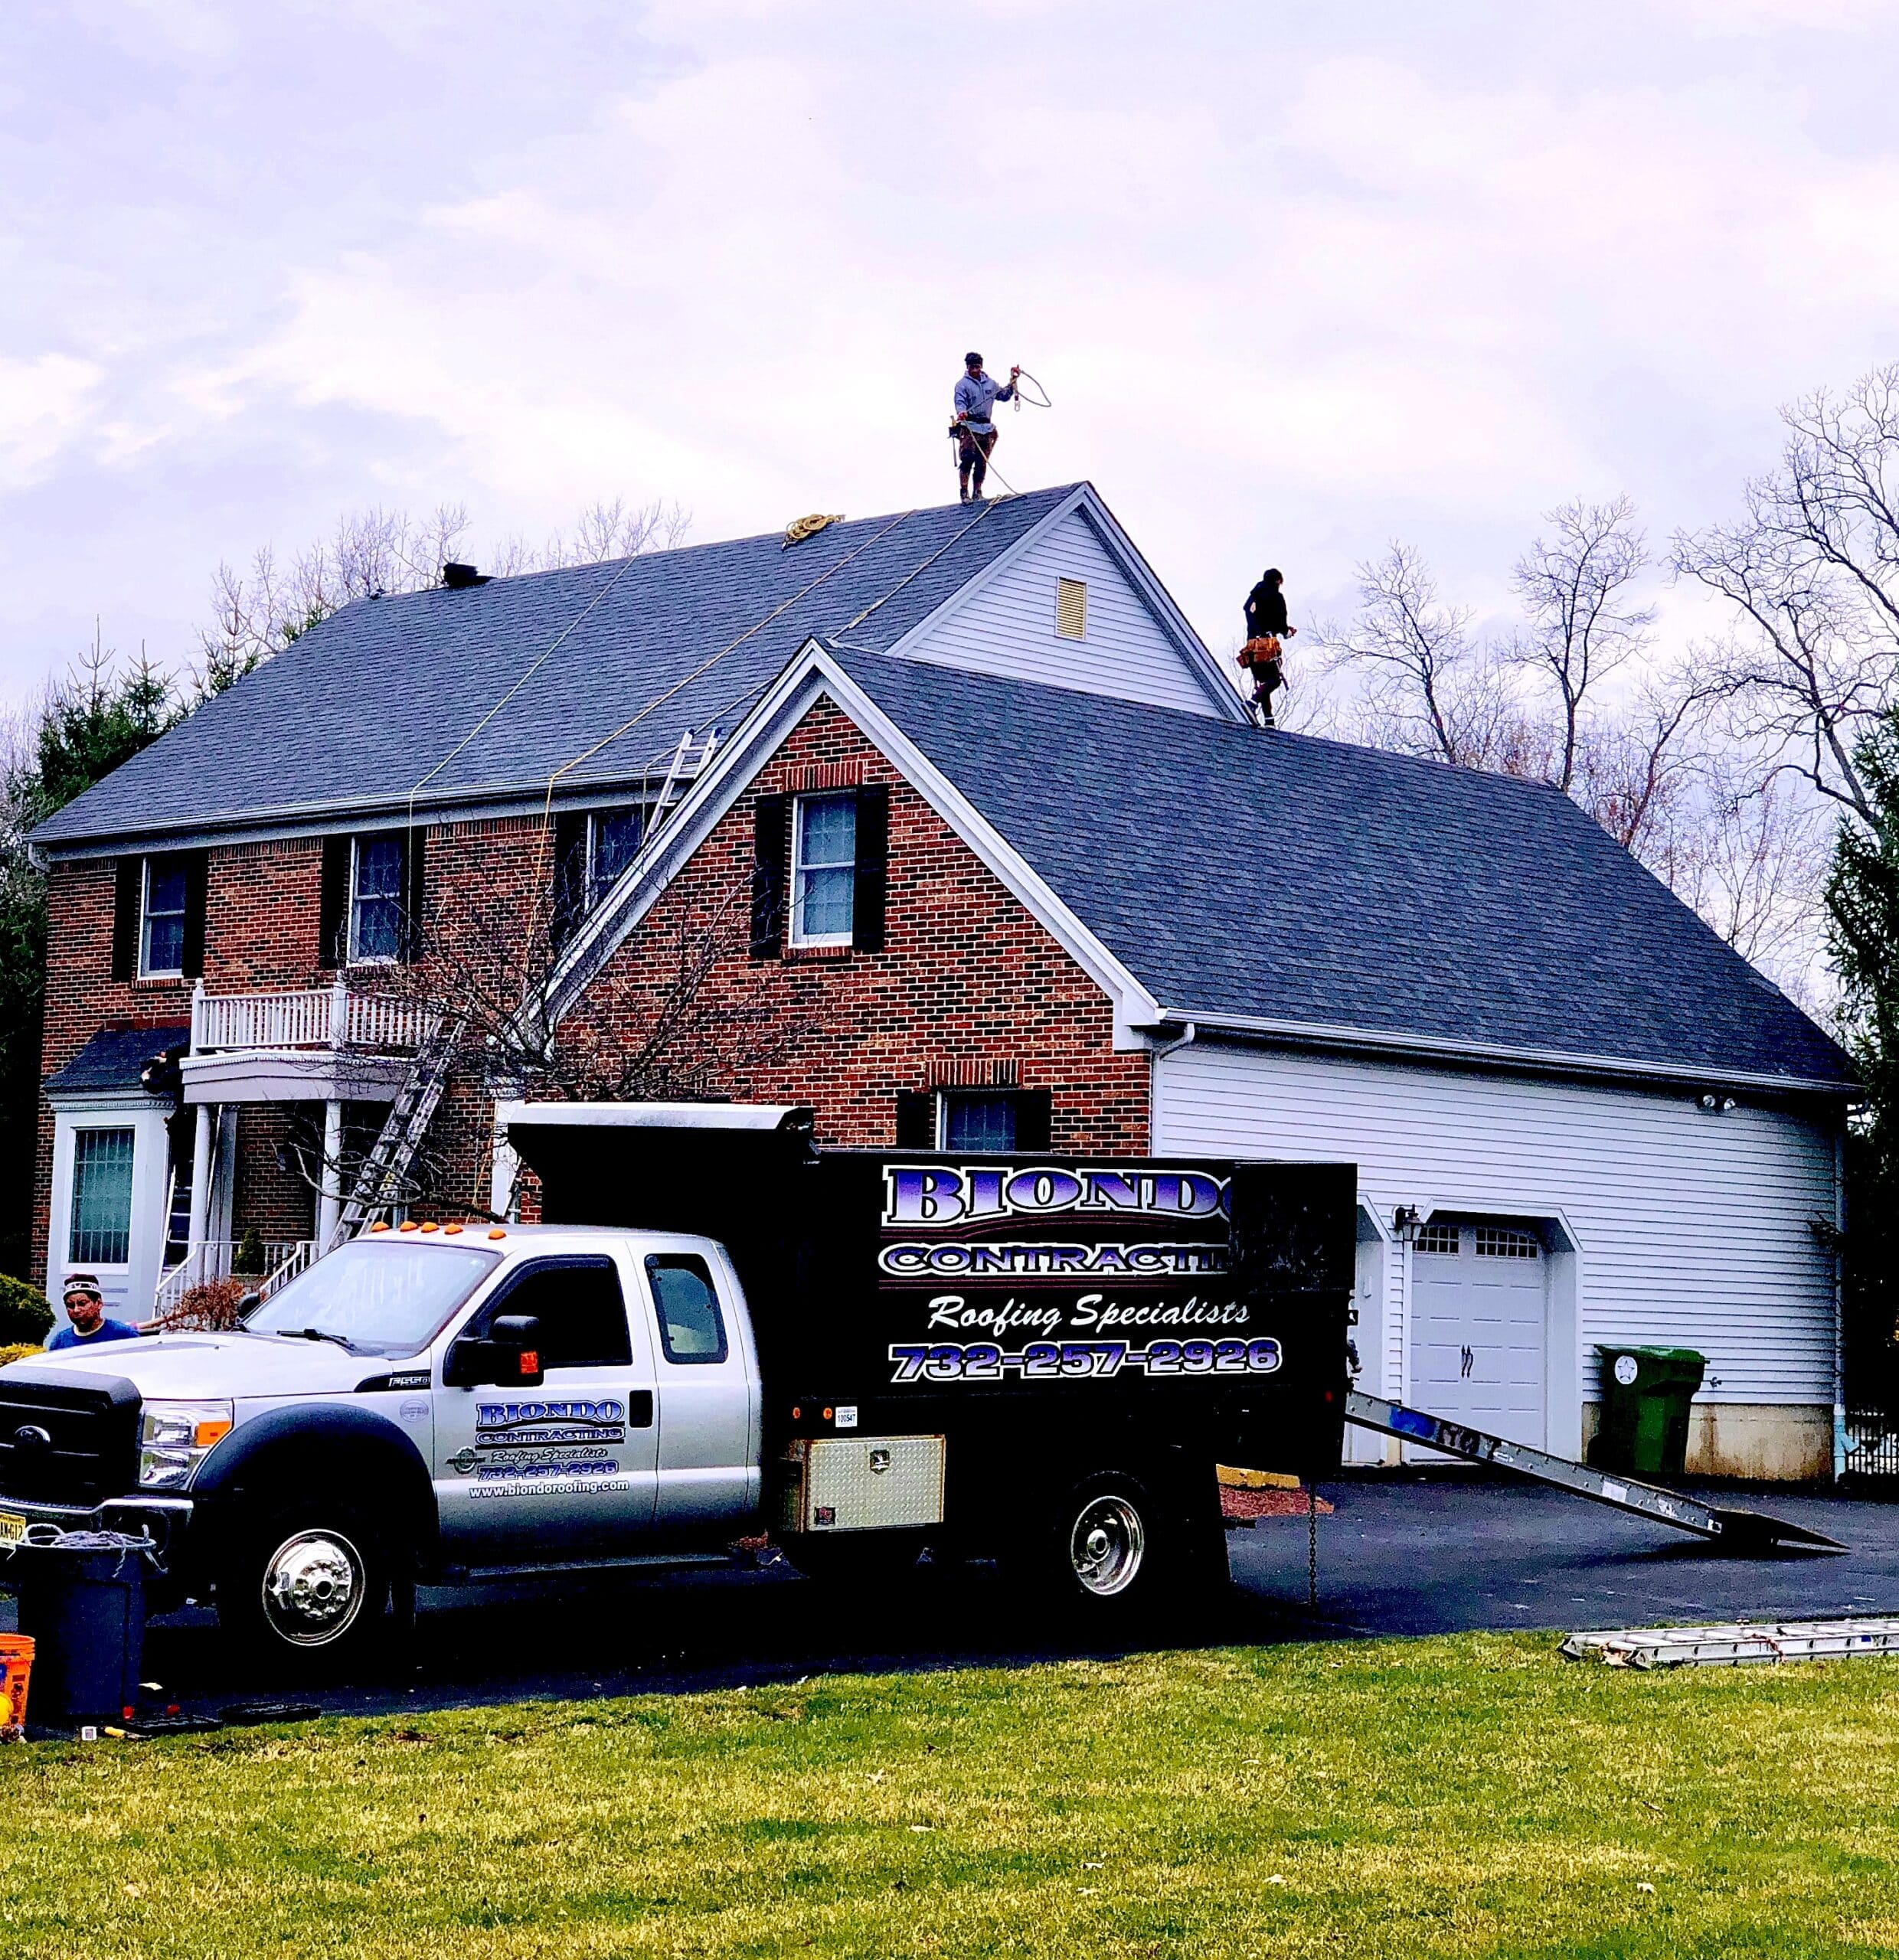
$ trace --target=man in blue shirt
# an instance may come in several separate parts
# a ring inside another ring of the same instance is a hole
[[[88,1273],[74,1273],[67,1277],[63,1300],[71,1325],[55,1331],[46,1344],[51,1352],[139,1337],[139,1329],[131,1324],[105,1317],[103,1295],[96,1277]]]
[[[955,420],[950,432],[956,437],[961,501],[980,501],[982,496],[988,459],[998,436],[991,413],[995,403],[1012,400],[1019,367],[1012,368],[1009,383],[1000,386],[984,372],[982,354],[974,351],[966,354],[966,372],[954,387]]]

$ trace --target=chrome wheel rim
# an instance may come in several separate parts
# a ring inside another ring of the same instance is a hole
[[[288,1644],[301,1648],[322,1647],[342,1638],[361,1615],[367,1594],[367,1567],[361,1553],[348,1539],[332,1530],[315,1530],[299,1533],[282,1544],[266,1562],[260,1589],[264,1615],[273,1631]]]
[[[1139,1571],[1145,1553],[1145,1529],[1139,1512],[1125,1498],[1104,1494],[1089,1501],[1077,1516],[1070,1534],[1070,1551],[1073,1574],[1083,1589],[1094,1597],[1109,1597],[1123,1592],[1133,1583]]]

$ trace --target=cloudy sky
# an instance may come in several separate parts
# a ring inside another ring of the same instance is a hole
[[[175,664],[190,652],[214,567],[269,542],[291,552],[350,508],[466,503],[482,538],[544,533],[597,497],[680,499],[700,540],[770,528],[812,509],[868,515],[952,494],[945,411],[964,348],[1031,368],[1057,405],[1008,418],[997,462],[1018,485],[1092,478],[1213,642],[1233,639],[1238,596],[1268,559],[1286,567],[1296,612],[1345,603],[1353,564],[1397,534],[1421,544],[1451,587],[1490,605],[1541,510],[1569,495],[1631,492],[1657,534],[1720,515],[1774,451],[1780,401],[1899,356],[1899,9],[1890,0],[1360,1],[1145,5],[976,0],[953,6],[835,0],[7,0],[0,40],[0,698],[22,699],[91,636]],[[1697,623],[1680,594],[1670,629]]]

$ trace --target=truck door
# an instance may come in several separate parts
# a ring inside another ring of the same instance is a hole
[[[534,1315],[541,1321],[543,1384],[534,1389],[437,1387],[434,1478],[443,1538],[453,1562],[473,1565],[499,1563],[530,1549],[538,1563],[610,1553],[643,1542],[652,1527],[658,1447],[652,1351],[643,1312],[629,1315],[619,1264],[609,1255],[554,1256],[524,1263],[478,1308],[462,1333],[479,1337],[498,1315]]]
[[[755,1370],[747,1328],[730,1272],[695,1252],[649,1254],[642,1263],[658,1349],[656,1364],[659,1412],[657,1525],[661,1532],[689,1537],[721,1525],[740,1524],[755,1512],[760,1501]]]

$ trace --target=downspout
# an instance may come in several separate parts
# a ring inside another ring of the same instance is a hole
[[[1843,1112],[1835,1136],[1835,1247],[1833,1256],[1834,1341],[1832,1474],[1836,1483],[1844,1474],[1847,1452],[1846,1412],[1844,1393],[1843,1318],[1843,1258],[1841,1249],[1848,1227],[1845,1180],[1845,1119]]]
[[[1166,1057],[1195,1042],[1197,1036],[1197,1024],[1190,1020],[1184,1024],[1182,1034],[1173,1040],[1155,1044],[1150,1049],[1149,1146],[1151,1153],[1155,1148],[1155,1116],[1159,1098],[1159,1064]]]

